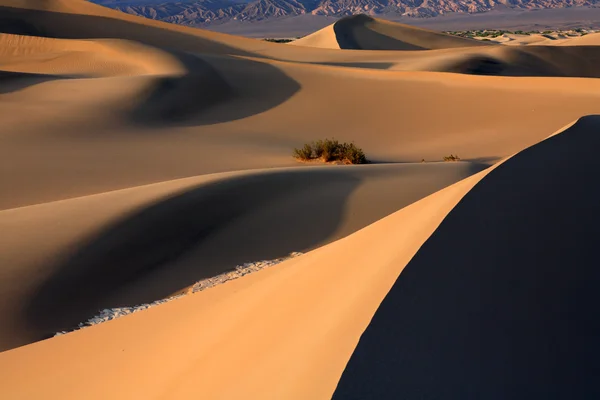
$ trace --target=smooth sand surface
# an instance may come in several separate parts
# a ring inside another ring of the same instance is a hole
[[[112,398],[134,399],[185,398],[330,398],[363,332],[369,350],[384,326],[397,324],[385,309],[371,330],[369,322],[407,264],[442,229],[458,232],[446,246],[461,240],[465,254],[471,254],[469,235],[494,239],[495,230],[466,232],[460,222],[447,222],[455,211],[465,220],[517,215],[518,203],[510,211],[496,212],[488,196],[473,204],[465,201],[482,187],[500,197],[512,180],[519,189],[545,164],[560,175],[557,160],[596,148],[584,140],[599,128],[596,117],[585,118],[550,141],[547,135],[587,115],[600,114],[599,52],[596,46],[580,46],[578,38],[564,40],[560,46],[487,44],[361,16],[344,19],[296,45],[270,43],[137,18],[79,0],[47,1],[0,0],[0,184],[0,351],[0,397],[25,399]],[[91,317],[98,309],[153,301],[184,290],[196,281],[227,271],[240,263],[284,256],[292,251],[308,252],[301,257],[167,304],[71,334],[40,341]],[[357,143],[374,163],[362,166],[300,164],[291,157],[292,149],[310,141],[329,137]],[[565,210],[575,208],[588,180],[575,180],[578,165],[594,158],[583,154],[571,171],[571,159],[560,162],[571,185],[559,198]],[[368,394],[370,374],[351,363],[338,395],[345,399],[347,378]],[[525,211],[511,229],[530,233],[533,239],[547,225],[529,224]],[[496,251],[518,252],[506,226],[498,234]],[[339,29],[356,46],[339,45]],[[464,162],[441,163],[449,154],[458,154]],[[436,281],[434,269],[429,280],[410,288],[415,291]],[[572,257],[578,249],[553,247]],[[548,190],[561,191],[563,187],[546,180]],[[576,301],[558,291],[556,301]],[[531,263],[516,261],[511,267],[527,268]],[[499,182],[495,171],[511,171]],[[423,268],[444,265],[438,258]],[[542,159],[529,155],[544,148]],[[437,257],[437,246],[427,256]]]

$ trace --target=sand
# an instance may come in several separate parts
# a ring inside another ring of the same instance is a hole
[[[295,41],[291,42],[292,45],[337,49],[372,50],[426,50],[450,48],[487,46],[488,43],[441,33],[398,23],[377,19],[364,15],[356,15],[343,18],[331,25]]]
[[[382,330],[398,328],[389,311],[390,302],[413,317],[410,301],[396,295],[407,271],[419,263],[430,274],[410,286],[415,292],[435,282],[446,257],[482,253],[474,239],[492,238],[495,252],[516,253],[515,232],[528,232],[533,248],[541,247],[553,231],[540,218],[576,208],[585,187],[593,170],[593,132],[598,129],[597,117],[584,117],[600,113],[599,52],[588,37],[563,40],[560,46],[535,41],[517,46],[479,42],[362,16],[344,19],[294,44],[278,44],[146,20],[77,0],[26,1],[0,0],[0,76],[0,182],[0,290],[0,398],[114,398],[133,399],[186,398],[330,398],[338,386],[338,398],[369,397],[374,379],[381,390],[403,398],[397,387],[383,383],[398,366],[383,356],[380,370],[367,367],[378,352]],[[108,308],[133,306],[166,298],[245,263],[284,257],[291,252],[306,253],[272,267],[121,318],[51,339],[56,331],[67,330]],[[291,157],[292,149],[310,141],[329,137],[357,143],[374,163],[358,166],[300,164]],[[546,191],[568,190],[550,208],[530,206],[549,194],[527,185],[546,164],[561,180],[544,179]],[[564,263],[578,251],[574,244],[563,248],[555,244],[553,258]],[[511,181],[517,188],[506,211],[497,205]],[[572,335],[593,335],[575,320]],[[419,367],[413,370],[415,390],[424,385]],[[511,268],[527,269],[534,262],[511,260]],[[585,301],[556,291],[556,301]],[[568,281],[563,293],[576,293],[577,281]],[[442,163],[449,154],[459,154],[462,162]],[[547,141],[548,135],[575,121],[580,121]],[[385,348],[404,349],[402,341],[390,344]],[[541,327],[554,324],[548,319],[537,319]],[[456,268],[476,265],[465,259]],[[559,393],[565,381],[553,380]],[[440,387],[431,384],[432,397]],[[589,160],[589,170],[578,167]]]

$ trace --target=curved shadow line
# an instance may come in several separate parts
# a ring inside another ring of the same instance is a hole
[[[312,247],[333,233],[342,219],[345,201],[361,180],[357,177],[332,170],[269,173],[226,180],[191,189],[156,203],[115,223],[84,241],[75,252],[50,268],[55,274],[39,288],[25,310],[26,320],[33,330],[42,334],[70,328],[87,318],[99,309],[121,305],[107,302],[109,298],[120,298],[128,304],[139,304],[167,296],[202,279],[212,276],[245,262],[276,258]],[[231,230],[254,246],[235,246],[236,253],[223,248],[213,249],[210,241],[223,231]],[[147,275],[166,271],[169,277],[155,284],[156,288],[140,295],[128,296],[126,288]],[[299,201],[293,203],[293,199],[314,194],[315,190],[324,190],[327,194],[321,199],[317,208],[310,210]],[[254,233],[243,220],[257,213],[266,213],[269,218],[260,218],[266,226],[257,226]],[[292,201],[296,212],[275,212],[279,203]],[[287,240],[281,240],[282,232],[269,230],[272,226],[288,228]],[[182,258],[191,255],[193,259],[180,263]],[[257,244],[255,236],[266,238]],[[290,235],[296,229],[301,232]]]
[[[582,119],[568,130],[519,153],[494,170],[466,194],[407,265],[383,301],[361,338],[337,386],[333,399],[441,399],[533,399],[594,398],[599,396],[597,360],[600,356],[600,322],[596,316],[600,301],[597,239],[600,235],[600,191],[596,184],[600,170],[593,160],[600,145],[600,115]]]

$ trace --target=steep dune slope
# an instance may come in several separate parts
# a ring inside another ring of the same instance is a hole
[[[463,198],[408,264],[382,303],[362,337],[339,383],[334,399],[467,397],[497,399],[506,398],[525,399],[536,398],[595,397],[600,394],[596,383],[598,370],[593,364],[600,354],[600,345],[596,339],[600,331],[600,325],[592,316],[600,299],[598,289],[600,271],[597,267],[597,240],[600,220],[599,191],[594,183],[598,178],[600,167],[593,160],[600,142],[600,116],[585,117],[564,132],[521,152],[493,170]]]
[[[362,14],[343,18],[333,24],[314,33],[291,43],[297,46],[308,46],[321,48],[367,50],[424,50],[463,47],[490,46],[488,43],[449,35],[424,29],[374,18],[366,15]]]
[[[495,283],[485,293],[485,299],[496,299],[499,303],[482,302],[456,293],[444,297],[446,314],[469,313],[465,325],[453,325],[453,329],[434,327],[416,309],[411,315],[421,339],[443,334],[446,339],[460,336],[461,331],[477,335],[481,330],[467,328],[494,317],[498,311],[510,319],[487,325],[496,337],[509,328],[527,326],[525,333],[547,333],[545,327],[556,327],[557,334],[594,338],[585,322],[585,304],[593,304],[591,286],[597,279],[592,269],[576,268],[567,273],[572,279],[560,278],[566,261],[574,257],[570,245],[564,246],[557,232],[568,226],[573,229],[567,243],[592,243],[596,199],[582,178],[593,178],[597,171],[580,154],[589,155],[597,146],[598,117],[584,119],[566,131],[491,168],[436,193],[344,239],[272,268],[177,301],[89,329],[0,354],[0,364],[10,366],[0,378],[5,393],[35,397],[43,393],[46,398],[71,398],[89,385],[91,378],[104,382],[89,393],[89,398],[174,398],[201,395],[213,398],[251,397],[262,398],[329,398],[344,367],[372,315],[407,263],[395,286],[416,275],[424,278],[423,284],[407,288],[417,302],[459,287],[453,283],[476,281],[491,273],[483,282]],[[354,394],[391,387],[388,377],[395,369],[378,370],[371,364],[371,370],[352,375],[352,392],[346,392],[346,376],[338,388],[338,398],[353,398]],[[359,345],[359,349],[381,323],[411,333],[411,328],[396,316],[379,317],[397,295],[394,287]],[[576,310],[567,330],[559,327],[561,307],[550,307],[564,300]],[[560,354],[571,362],[570,354],[539,340],[539,336],[529,336],[535,349],[545,349],[539,355]],[[520,302],[502,302],[514,293],[518,299],[527,294],[531,284],[540,301],[528,303],[530,308],[519,308]],[[498,233],[508,241],[498,242],[474,227],[492,222],[503,229]],[[383,361],[405,348],[402,340],[375,347],[384,350]],[[503,290],[512,270],[528,284]],[[552,237],[555,243],[543,264],[529,258],[549,250],[543,243]],[[416,380],[404,388],[419,388],[433,392],[438,386]],[[560,374],[549,381],[559,390],[571,377]],[[483,342],[476,340],[445,348],[451,353]],[[423,275],[413,264],[425,258],[432,261]],[[450,250],[457,259],[455,265],[462,273],[444,267],[454,259],[445,257]],[[471,254],[487,254],[486,263],[473,263],[469,258]],[[231,364],[245,371],[231,384]],[[408,348],[418,356],[433,354],[417,345]],[[462,245],[475,240],[483,246],[468,252]],[[477,375],[493,376],[494,368],[472,371]],[[584,195],[590,199],[584,205],[567,203]],[[378,386],[361,384],[378,377],[386,380]],[[598,346],[589,342],[586,350],[593,357]],[[589,224],[579,225],[575,215],[588,217]],[[408,301],[399,303],[400,310],[411,310]],[[428,282],[451,282],[428,289]],[[514,215],[501,212],[507,207],[519,210]],[[425,365],[434,371],[443,371],[432,362]],[[489,249],[498,257],[490,265]],[[434,247],[440,236],[452,236]],[[420,367],[408,373],[419,378]],[[346,374],[355,372],[352,359]],[[528,237],[524,248],[519,232]],[[550,364],[568,367],[583,363]],[[520,190],[505,186],[515,181]],[[463,372],[453,367],[451,377]],[[551,185],[560,175],[560,187]],[[579,382],[588,385],[587,373]],[[545,359],[528,358],[529,362],[541,362]],[[454,388],[474,387],[472,382]],[[468,351],[461,357],[480,355]],[[526,223],[532,217],[541,224]],[[496,304],[495,312],[484,311]],[[523,190],[534,197],[523,198]],[[565,164],[574,165],[572,170],[564,168]],[[521,322],[509,325],[516,317]],[[433,317],[443,312],[433,310]],[[557,197],[564,184],[566,190]],[[510,349],[500,346],[495,351]],[[583,251],[594,249],[584,245]],[[440,383],[449,377],[440,376]]]

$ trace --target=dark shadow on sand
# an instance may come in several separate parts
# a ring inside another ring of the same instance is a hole
[[[596,78],[600,77],[600,70],[597,66],[600,61],[600,48],[596,46],[528,46],[520,47],[506,46],[502,50],[500,57],[483,54],[474,54],[444,67],[440,72],[449,72],[476,75],[483,75],[525,77],[569,77]]]
[[[133,110],[129,111],[129,115],[135,123],[150,128],[162,128],[170,126],[201,126],[237,120],[264,112],[283,103],[300,90],[300,85],[276,67],[269,64],[247,59],[217,56],[203,56],[170,51],[185,67],[187,71],[183,76],[168,76],[152,78],[151,84],[139,95],[138,104]]]
[[[319,63],[311,63],[313,64],[317,64],[331,66],[346,67],[355,68],[374,69],[378,69],[385,70],[395,65],[394,63],[388,62],[321,62]]]
[[[167,296],[197,281],[220,273],[242,263],[285,256],[291,252],[305,250],[326,239],[337,227],[343,215],[345,201],[360,181],[356,176],[332,171],[309,171],[278,173],[269,173],[226,180],[192,189],[159,202],[123,219],[86,240],[71,256],[52,267],[54,274],[38,291],[26,309],[26,317],[32,329],[42,335],[73,327],[95,314],[99,309],[129,304],[139,304]],[[153,288],[137,291],[143,295],[129,295],[127,288],[150,274],[164,272],[169,267],[168,279],[153,283]],[[190,254],[194,261],[172,264],[179,259]],[[107,298],[121,299],[111,304]]]
[[[375,20],[371,17],[363,14],[360,14],[338,20],[333,26],[337,42],[341,49],[366,50],[427,50],[424,48],[406,43],[371,30],[364,26]],[[358,37],[357,31],[361,31],[359,36],[366,37],[370,45],[367,49]],[[377,44],[382,47],[373,47]]]
[[[68,79],[68,77],[62,76],[54,76],[39,74],[34,74],[18,72],[4,71],[0,70],[0,94],[4,94],[18,91],[41,83],[61,79]]]
[[[57,331],[71,328],[93,316],[99,309],[144,303],[165,297],[202,279],[213,276],[246,262],[277,258],[295,251],[306,251],[345,236],[459,179],[461,173],[449,173],[439,178],[440,169],[433,165],[424,168],[428,171],[423,178],[430,176],[439,182],[439,186],[414,183],[408,191],[396,190],[398,194],[391,194],[384,188],[381,195],[362,192],[358,200],[375,208],[359,217],[354,217],[339,230],[347,212],[347,200],[359,185],[387,177],[399,177],[392,182],[401,185],[418,165],[399,170],[375,166],[310,167],[293,170],[269,172],[227,180],[190,189],[149,206],[116,222],[77,244],[72,253],[53,265],[41,265],[37,268],[53,272],[50,278],[38,289],[25,309],[24,317],[29,327],[30,336],[21,338],[24,344],[43,338]],[[470,164],[463,171],[467,174],[479,172],[485,165]]]
[[[600,275],[598,245],[600,234],[600,189],[597,184],[600,173],[600,165],[595,161],[600,143],[600,116],[584,118],[568,131],[523,151],[490,173],[464,197],[421,248],[396,281],[361,338],[337,386],[333,399],[590,399],[599,397],[600,321],[597,316],[600,303]]]

